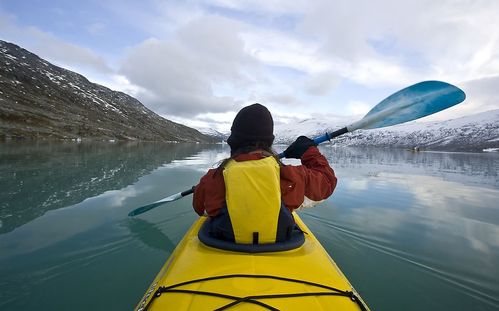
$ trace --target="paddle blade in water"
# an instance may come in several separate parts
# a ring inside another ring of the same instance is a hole
[[[139,215],[157,207],[167,203],[175,201],[183,197],[184,196],[193,192],[194,186],[193,188],[183,192],[175,194],[152,203],[138,208],[132,211],[127,215],[131,217]]]
[[[127,215],[131,217],[134,216],[139,215],[157,207],[166,203],[168,203],[164,201],[162,202],[157,202],[141,207],[134,210]]]

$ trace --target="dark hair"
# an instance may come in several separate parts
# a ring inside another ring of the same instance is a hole
[[[274,157],[279,165],[282,165],[278,154],[273,148],[268,146],[267,142],[257,142],[254,144],[249,146],[245,146],[235,150],[231,150],[231,156],[227,158],[220,161],[216,172],[222,174],[223,170],[229,161],[233,159],[242,154],[248,153],[261,150],[264,155],[270,156]]]

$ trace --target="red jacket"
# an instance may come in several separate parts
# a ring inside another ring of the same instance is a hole
[[[319,151],[317,147],[310,147],[301,158],[302,165],[298,166],[282,165],[280,169],[281,191],[282,200],[285,206],[291,211],[301,206],[305,199],[305,197],[313,201],[322,201],[331,195],[337,183],[337,179],[332,168],[329,165],[326,159]],[[225,203],[225,186],[223,174],[215,169],[210,169],[201,179],[194,192],[193,201],[194,210],[201,216],[206,212],[209,216],[216,216]],[[265,157],[262,153],[258,153],[241,154],[234,159],[237,161],[257,160]]]

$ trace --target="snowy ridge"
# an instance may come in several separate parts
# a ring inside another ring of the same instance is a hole
[[[384,128],[368,130],[360,130],[340,136],[331,141],[335,146],[366,146],[412,148],[418,147],[424,149],[458,151],[473,151],[492,150],[499,147],[499,109],[460,118],[443,121],[423,122],[414,121],[404,124]],[[329,120],[314,118],[291,124],[280,124],[275,126],[276,143],[289,144],[298,136],[303,135],[310,137],[316,137],[326,132],[331,132],[347,125],[357,120],[352,120],[333,118]]]
[[[280,144],[288,144],[294,141],[298,137],[302,135],[312,138],[322,135],[327,132],[331,132],[352,123],[357,120],[353,117],[338,117],[334,116],[332,117],[321,117],[311,118],[287,124],[276,124],[274,128],[275,139],[275,143]]]
[[[136,99],[124,93],[115,91],[89,81],[82,75],[51,64],[17,45],[0,40],[0,103],[0,140],[21,139],[61,139],[78,141],[82,139],[95,140],[131,140],[181,142],[215,142],[213,138],[202,134],[191,128],[165,119],[148,109]]]
[[[225,140],[227,139],[230,133],[229,134],[225,134],[216,130],[212,128],[196,128],[199,132],[205,135],[213,137],[219,139],[220,141]]]

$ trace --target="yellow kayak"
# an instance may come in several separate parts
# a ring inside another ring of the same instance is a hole
[[[198,239],[198,234],[207,218],[202,217],[194,223],[162,268],[150,287],[135,309],[136,311],[153,310],[304,310],[369,310],[369,309],[319,242],[298,216],[294,213],[296,223],[304,233],[304,242],[297,248],[285,251],[252,253],[223,250],[205,245]]]

